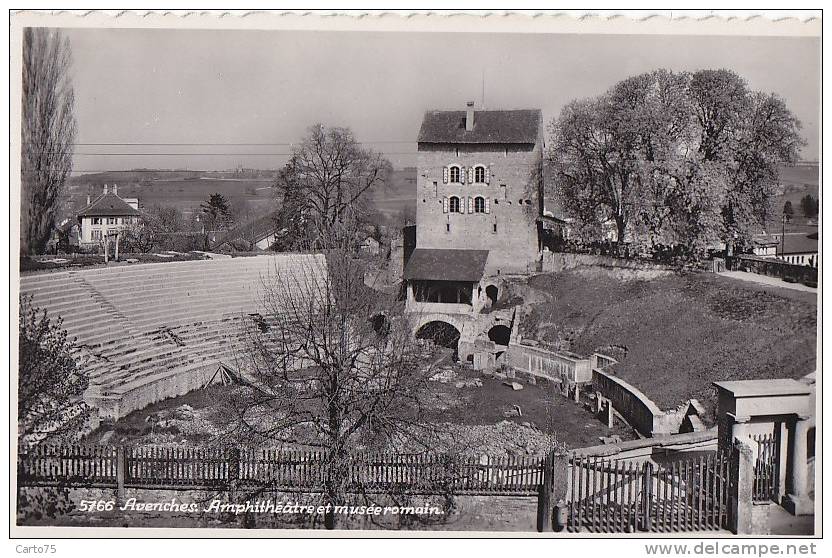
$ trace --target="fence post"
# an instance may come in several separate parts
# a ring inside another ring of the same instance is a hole
[[[116,446],[116,474],[117,490],[116,495],[117,503],[122,504],[125,500],[126,493],[125,490],[126,466],[126,460],[125,449],[123,445]]]
[[[652,528],[651,507],[653,482],[652,484],[653,470],[653,465],[651,461],[646,461],[643,466],[642,493],[642,514],[640,527],[642,531],[650,531]]]
[[[730,461],[729,512],[729,523],[728,528],[735,534],[752,534],[752,527],[753,486],[754,480],[754,453],[751,447],[739,438],[734,438]]]
[[[230,449],[228,465],[228,480],[229,500],[234,503],[239,482],[240,472],[240,465],[241,453],[240,448],[234,447]]]
[[[545,532],[552,529],[552,519],[551,515],[552,509],[552,500],[553,484],[554,452],[550,452],[542,462],[543,468],[543,479],[538,491],[537,528],[538,532]]]

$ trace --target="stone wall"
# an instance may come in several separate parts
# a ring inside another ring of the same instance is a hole
[[[643,435],[648,437],[660,434],[670,434],[678,431],[678,423],[674,429],[675,418],[668,420],[665,413],[651,400],[639,390],[623,380],[603,371],[596,369],[592,371],[594,389],[611,402],[615,410],[633,427]]]
[[[485,276],[511,272],[527,272],[536,266],[539,248],[536,218],[541,214],[540,175],[542,157],[540,140],[536,145],[458,145],[420,144],[417,161],[417,244],[418,248],[490,250]],[[487,165],[491,171],[488,184],[447,184],[443,183],[443,168],[453,164],[468,169],[477,165]],[[468,197],[481,196],[489,200],[489,213],[468,213]],[[464,200],[464,213],[444,213],[444,199],[450,196],[457,196]]]
[[[559,272],[580,267],[604,267],[622,269],[627,269],[635,271],[663,271],[668,268],[658,264],[639,260],[630,260],[611,256],[544,251],[542,255],[542,272]]]
[[[544,348],[525,345],[519,343],[511,342],[506,353],[506,362],[518,371],[524,372],[570,383],[588,383],[592,381],[592,372],[589,358],[582,358],[578,355],[571,355],[550,351]]]

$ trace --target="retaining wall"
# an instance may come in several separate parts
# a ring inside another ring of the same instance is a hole
[[[670,434],[678,432],[685,415],[679,412],[667,413],[661,410],[657,405],[638,389],[625,381],[611,374],[595,368],[592,372],[594,389],[611,402],[615,410],[633,427],[641,434],[648,437],[664,434]]]

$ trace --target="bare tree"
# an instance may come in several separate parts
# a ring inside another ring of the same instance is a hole
[[[22,148],[21,251],[26,254],[43,252],[54,226],[59,199],[72,167],[72,152],[76,131],[74,112],[74,92],[70,74],[72,56],[69,41],[57,30],[42,28],[26,28],[23,34],[22,93]]]
[[[433,431],[425,421],[423,412],[431,369],[424,361],[401,303],[365,286],[360,262],[346,258],[340,250],[330,250],[326,255],[302,256],[264,278],[264,320],[251,326],[239,351],[240,365],[248,387],[231,392],[228,409],[232,413],[237,435],[250,444],[282,444],[323,450],[325,464],[323,503],[335,506],[345,502],[351,452],[387,449],[404,440],[424,440],[423,451]],[[324,519],[327,528],[334,528],[338,516],[329,512]]]
[[[329,127],[318,124],[309,128],[308,134],[294,151],[289,161],[279,174],[275,182],[277,194],[282,203],[284,227],[295,237],[286,243],[291,248],[307,247],[320,248],[328,246],[327,242],[337,231],[344,236],[354,232],[363,215],[367,212],[368,194],[371,190],[385,185],[393,166],[381,154],[362,148],[348,128]]]

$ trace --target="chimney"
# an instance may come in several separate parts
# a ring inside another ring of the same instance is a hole
[[[117,193],[117,184],[114,184],[112,189],[112,193],[115,195],[119,195]]]
[[[104,184],[103,189],[103,193],[106,195],[108,192],[108,185],[106,184]]]
[[[474,126],[474,101],[469,101],[465,104],[467,105],[466,116],[466,131],[472,131]]]

